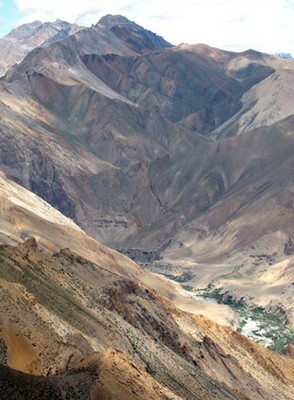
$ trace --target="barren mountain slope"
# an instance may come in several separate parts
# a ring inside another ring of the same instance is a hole
[[[294,98],[293,93],[294,62],[289,62],[286,66],[281,65],[274,73],[264,80],[254,86],[241,97],[242,106],[241,110],[210,134],[220,137],[230,136],[250,131],[263,126],[269,126],[289,116],[293,115]]]
[[[1,243],[8,244],[15,244],[32,236],[36,238],[41,246],[51,251],[56,251],[70,246],[79,254],[99,263],[104,268],[127,277],[136,278],[142,274],[142,269],[135,263],[121,254],[102,245],[87,235],[71,220],[63,215],[47,203],[34,194],[30,192],[6,178],[4,174],[0,174],[0,216],[1,228],[0,233]]]
[[[204,288],[212,283],[227,290],[238,300],[242,299],[252,305],[261,305],[272,310],[280,308],[286,312],[286,320],[293,325],[293,271],[291,259],[293,252],[292,240],[293,236],[293,185],[292,181],[293,157],[294,119],[291,117],[268,128],[260,128],[254,132],[212,143],[203,151],[195,152],[188,159],[170,163],[170,171],[159,175],[153,187],[161,191],[159,195],[164,203],[164,194],[177,199],[173,206],[174,213],[180,216],[177,232],[163,254],[164,261],[187,268],[194,277],[189,284]],[[286,275],[287,279],[279,282],[275,281],[279,275]],[[168,184],[173,179],[174,193]],[[187,180],[184,174],[191,174]],[[182,194],[176,197],[177,192]]]
[[[162,115],[173,122],[177,122],[198,133],[206,134],[216,128],[233,115],[241,108],[240,98],[247,90],[273,73],[275,69],[257,55],[249,53],[235,53],[218,50],[205,45],[180,45],[167,50],[159,49],[151,51],[146,51],[139,57],[126,58],[114,55],[110,57],[99,57],[92,55],[84,58],[84,62],[92,72],[117,91],[148,110]],[[240,58],[244,59],[242,63],[236,62]]]

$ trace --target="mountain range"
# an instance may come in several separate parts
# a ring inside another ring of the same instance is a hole
[[[0,284],[2,288],[0,330],[0,391],[7,399],[52,398],[127,399],[293,399],[294,366],[291,343],[285,351],[286,355],[275,354],[237,333],[238,315],[226,305],[204,303],[186,291],[218,293],[221,302],[263,309],[294,329],[294,248],[293,213],[294,61],[250,50],[240,53],[227,52],[203,44],[175,46],[124,17],[107,15],[89,29],[58,20],[52,23],[33,22],[17,28],[0,41],[0,185],[0,261]]]

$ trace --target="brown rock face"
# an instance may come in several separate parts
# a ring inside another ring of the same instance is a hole
[[[290,357],[294,359],[294,346],[293,344],[289,344],[291,345],[288,345],[284,352],[284,354],[285,354]]]

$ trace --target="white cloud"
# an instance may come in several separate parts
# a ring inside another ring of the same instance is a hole
[[[67,0],[52,0],[48,1],[32,0],[14,0],[20,12],[23,13],[24,17],[22,21],[29,22],[35,19],[48,20],[54,20],[58,18],[71,22],[79,22],[85,24],[91,15],[93,19],[92,23],[97,22],[98,19],[106,13],[114,13],[122,11],[124,7],[132,4],[133,0],[119,0],[121,1],[113,0],[102,1],[92,0],[84,0],[80,1],[74,0],[73,1]]]
[[[15,0],[20,12],[24,15],[22,22],[28,22],[35,19],[52,20],[58,18],[84,25],[95,23],[105,14],[122,14],[151,30],[163,36],[172,43],[177,44],[182,42],[193,43],[206,43],[217,47],[235,50],[244,50],[250,48],[268,52],[283,51],[294,52],[294,0],[198,0],[194,1],[188,0],[103,0],[71,0],[52,0],[48,1],[32,0]]]

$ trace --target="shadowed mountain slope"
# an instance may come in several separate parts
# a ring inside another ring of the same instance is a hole
[[[3,400],[22,399],[22,400],[41,399],[59,400],[66,399],[68,395],[72,399],[89,399],[93,400],[110,399],[118,400],[123,399],[127,400],[132,399],[149,399],[176,400],[180,398],[159,384],[148,374],[143,370],[138,369],[123,353],[115,349],[110,349],[103,353],[88,357],[66,373],[51,377],[42,377],[29,375],[1,366],[0,389]]]

